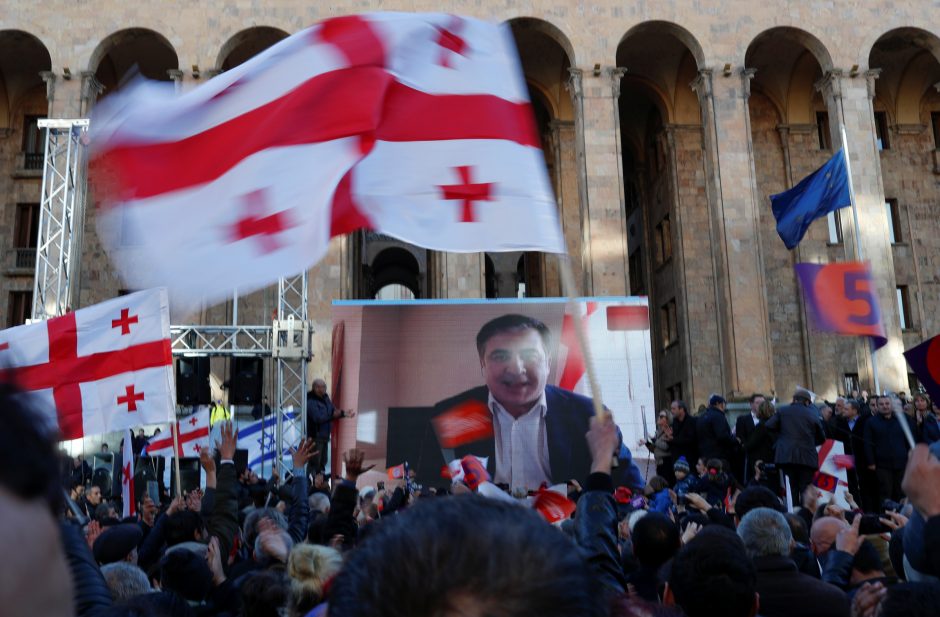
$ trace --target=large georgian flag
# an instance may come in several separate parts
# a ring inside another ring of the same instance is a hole
[[[144,425],[168,422],[174,418],[175,402],[167,295],[165,289],[153,289],[124,296],[45,321],[0,331],[0,360],[8,378],[21,388],[35,395],[39,404],[57,425],[63,439],[72,439]]]
[[[256,57],[179,97],[165,84],[140,81],[101,101],[92,117],[92,175],[99,204],[99,230],[130,285],[170,285],[174,301],[188,305],[228,297],[234,287],[247,291],[308,267],[325,255],[331,237],[360,228],[369,228],[433,249],[463,252],[533,250],[564,252],[564,242],[521,67],[508,26],[442,14],[381,13],[330,19],[282,41]]]

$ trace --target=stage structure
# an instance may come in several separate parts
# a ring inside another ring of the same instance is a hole
[[[312,329],[308,317],[307,276],[305,272],[289,277],[282,277],[278,283],[277,318],[269,325],[237,325],[237,294],[234,299],[233,324],[221,326],[209,325],[171,325],[172,354],[178,356],[270,357],[276,362],[277,456],[283,478],[288,470],[283,462],[284,456],[300,445],[289,442],[288,435],[306,436],[307,363],[311,358]],[[39,121],[39,128],[46,130],[33,302],[31,317],[33,321],[45,320],[78,308],[80,293],[80,268],[86,199],[88,119],[45,119]],[[300,411],[292,420],[279,411],[290,407]]]

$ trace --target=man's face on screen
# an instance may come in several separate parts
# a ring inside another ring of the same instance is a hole
[[[541,395],[545,388],[549,371],[547,355],[540,334],[535,330],[529,328],[499,333],[490,338],[486,343],[482,360],[482,367],[486,384],[496,400],[510,413],[519,414],[527,412]]]

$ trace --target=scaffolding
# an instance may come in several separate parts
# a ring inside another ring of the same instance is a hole
[[[270,325],[173,325],[170,329],[173,356],[271,357],[276,364],[276,458],[283,478],[288,470],[283,458],[299,446],[297,440],[306,436],[306,400],[307,364],[312,357],[311,348],[312,328],[308,317],[307,274],[305,270],[302,274],[280,278],[278,283],[277,316]],[[87,143],[88,119],[45,119],[39,121],[39,127],[46,130],[42,186],[32,311],[32,320],[43,320],[62,315],[78,307],[80,300],[80,275],[87,181]],[[297,411],[291,418],[284,413],[288,408]],[[233,301],[237,308],[237,294]]]

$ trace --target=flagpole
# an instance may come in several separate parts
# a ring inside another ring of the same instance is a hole
[[[182,497],[181,486],[180,460],[180,451],[178,437],[178,429],[179,423],[176,421],[171,424],[171,431],[173,439],[174,458],[174,462],[177,493],[177,497]]]
[[[856,198],[852,176],[850,158],[847,143],[847,137],[844,123],[840,122],[840,135],[842,143],[842,148],[846,169],[853,219],[855,236],[854,249],[856,259],[860,262],[864,260],[861,244],[861,237],[859,220],[856,202]],[[869,338],[869,353],[871,361],[874,389],[876,393],[880,393],[881,391],[874,345],[874,341]]]
[[[584,361],[592,398],[595,416],[601,420],[606,420],[610,414],[603,405],[601,391],[588,341],[583,328],[583,321],[577,301],[573,274],[570,263],[570,257],[566,254],[559,254],[558,257],[563,286],[572,317],[575,333]]]

